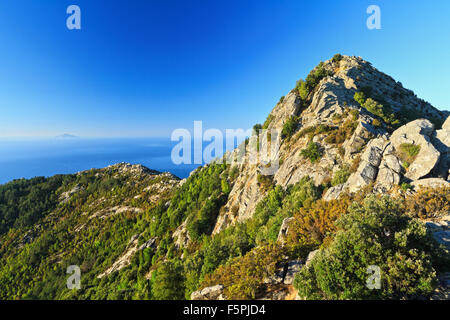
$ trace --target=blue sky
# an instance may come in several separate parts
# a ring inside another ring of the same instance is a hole
[[[382,71],[389,74],[438,108],[450,110],[448,95],[450,68],[450,19],[450,1],[421,1],[407,0],[385,1],[307,1],[187,0],[183,1],[155,0],[102,1],[98,0],[51,0],[45,1],[1,0],[0,8],[0,137],[26,137],[53,136],[65,133],[89,137],[169,136],[174,128],[192,129],[194,120],[202,120],[204,128],[248,128],[264,120],[279,98],[286,93],[320,61],[327,59],[336,53],[361,56]],[[83,30],[67,30],[66,25],[66,8],[73,3],[81,7]],[[371,3],[381,7],[382,30],[366,29],[366,9]]]

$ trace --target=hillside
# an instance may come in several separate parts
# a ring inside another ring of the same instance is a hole
[[[14,181],[0,187],[0,299],[364,299],[448,299],[450,283],[450,172],[449,167],[450,121],[449,112],[437,109],[361,58],[335,55],[332,59],[322,62],[277,103],[265,122],[254,127],[277,131],[279,168],[271,175],[262,175],[262,165],[250,162],[222,164],[215,162],[196,169],[187,179],[181,180],[170,174],[153,171],[142,166],[122,163],[102,169],[94,169],[76,174]],[[68,265],[78,265],[82,269],[81,290],[68,290],[66,286]],[[380,288],[373,290],[366,286],[369,266],[378,266],[381,273]],[[231,160],[239,153],[239,148],[225,156]],[[259,134],[254,134],[246,143],[258,142]]]

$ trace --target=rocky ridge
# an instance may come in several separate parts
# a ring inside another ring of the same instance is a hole
[[[271,178],[274,184],[284,187],[294,184],[307,175],[318,185],[328,182],[339,168],[349,167],[360,158],[359,165],[345,184],[331,187],[325,195],[325,199],[335,199],[345,190],[354,192],[372,183],[379,192],[385,192],[402,183],[409,183],[415,186],[430,185],[447,185],[449,177],[449,160],[448,156],[450,120],[446,120],[441,129],[437,129],[428,119],[447,119],[449,112],[440,111],[418,97],[389,76],[379,71],[368,62],[358,57],[343,56],[341,60],[336,62],[331,59],[323,63],[323,68],[331,74],[324,77],[304,102],[295,89],[288,93],[275,107],[269,115],[267,129],[281,132],[288,119],[296,118],[295,134],[289,139],[278,137],[280,147],[275,152],[280,160],[279,167]],[[265,192],[258,181],[261,170],[259,166],[245,161],[239,165],[239,175],[230,194],[229,199],[214,228],[215,234],[237,221],[242,221],[251,217],[258,201]],[[412,110],[423,118],[405,124],[390,134],[386,124],[377,116],[359,105],[354,99],[355,93],[370,88],[371,96],[382,97],[385,104],[389,104],[395,114]],[[309,137],[302,135],[302,130],[321,126],[335,128],[344,125],[346,121],[352,121],[355,128],[351,136],[339,145],[329,142],[327,132],[315,135],[312,140],[321,147],[321,157],[315,164],[301,157],[300,152],[308,145]],[[402,144],[414,144],[420,146],[420,151],[409,168],[404,168],[398,155],[398,150]],[[351,115],[352,110],[357,110],[357,117]],[[241,151],[236,149],[233,156]]]

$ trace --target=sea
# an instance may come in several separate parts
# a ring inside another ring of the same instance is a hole
[[[57,174],[69,174],[93,168],[101,168],[121,162],[125,162],[133,164],[141,164],[151,169],[163,172],[169,172],[181,178],[187,178],[191,171],[198,167],[198,164],[183,164],[177,165],[172,162],[171,157],[172,148],[179,142],[173,142],[168,138],[104,138],[100,139],[74,138],[53,138],[49,139],[0,139],[0,184],[4,184],[15,179],[43,176],[47,177]]]

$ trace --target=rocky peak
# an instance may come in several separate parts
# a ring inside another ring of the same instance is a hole
[[[278,101],[268,117],[262,128],[275,129],[282,133],[279,137],[279,148],[276,153],[280,161],[279,169],[272,176],[261,178],[261,173],[257,165],[245,164],[241,165],[239,175],[231,191],[228,202],[218,219],[213,233],[217,233],[236,221],[241,221],[251,217],[257,203],[267,191],[260,180],[268,181],[285,188],[306,176],[310,176],[317,185],[328,185],[337,170],[351,167],[355,168],[347,182],[328,189],[324,199],[335,199],[344,190],[354,192],[372,183],[379,192],[385,192],[402,183],[411,183],[422,178],[439,178],[443,185],[448,179],[449,112],[439,110],[418,97],[410,90],[403,88],[402,84],[375,68],[363,58],[337,55],[331,59],[321,63],[311,71],[305,81],[299,81],[296,87]],[[303,151],[310,148],[320,156],[308,159]],[[416,151],[419,153],[409,156],[403,154]],[[442,129],[434,130],[443,122]],[[362,98],[358,99],[357,92]]]

